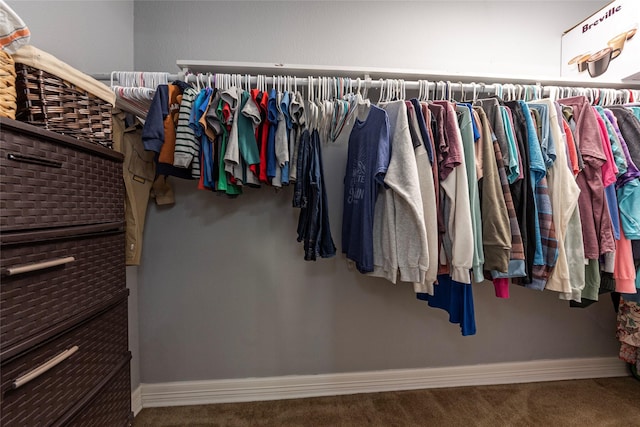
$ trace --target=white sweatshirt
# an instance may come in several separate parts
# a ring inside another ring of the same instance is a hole
[[[440,181],[440,185],[451,201],[451,209],[448,224],[446,224],[447,232],[452,243],[452,256],[450,268],[450,275],[453,280],[462,283],[471,284],[470,271],[473,265],[474,249],[473,243],[474,239],[465,159],[461,154],[461,162],[445,179]],[[449,139],[449,144],[460,143],[459,152],[464,153],[461,143],[462,139],[459,128],[456,126],[456,138]],[[452,106],[448,104],[449,114],[456,114]]]

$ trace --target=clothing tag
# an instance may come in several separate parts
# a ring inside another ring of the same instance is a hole
[[[133,175],[133,180],[143,184],[146,182],[146,179],[142,177],[135,175]]]

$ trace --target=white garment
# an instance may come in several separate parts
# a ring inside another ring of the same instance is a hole
[[[549,99],[535,100],[536,104],[546,104],[549,112],[549,123],[551,135],[555,144],[556,158],[552,166],[547,171],[547,180],[553,213],[553,219],[558,245],[558,257],[555,267],[551,272],[544,288],[566,294],[572,294],[569,266],[565,244],[569,222],[578,206],[578,201],[580,190],[568,165],[566,142],[564,138],[555,103]]]
[[[452,256],[450,266],[450,275],[453,280],[462,283],[471,284],[471,277],[469,270],[473,267],[474,247],[474,239],[469,194],[466,166],[460,130],[456,127],[456,138],[450,139],[449,144],[459,143],[460,165],[456,166],[449,174],[446,179],[440,181],[440,186],[451,200],[450,213],[446,226],[452,245]],[[448,103],[449,114],[456,114],[451,105]]]

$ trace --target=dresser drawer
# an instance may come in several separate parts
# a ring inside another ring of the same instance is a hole
[[[83,427],[87,426],[98,427],[122,427],[131,425],[133,418],[133,414],[131,411],[131,394],[130,371],[129,362],[125,366],[120,368],[103,389],[99,391],[97,396],[89,402],[90,403],[68,422],[61,423],[62,425]]]
[[[124,221],[124,188],[122,174],[122,156],[118,153],[64,136],[30,126],[3,120],[0,135],[0,230],[7,231]]]
[[[120,364],[123,359],[128,356],[127,315],[127,301],[121,299],[118,304],[71,330],[2,364],[1,381],[2,392],[0,424],[8,426],[20,425],[33,426],[49,425],[59,418],[94,388]],[[41,375],[30,378],[37,370],[43,371]],[[53,364],[57,357],[59,364]]]
[[[122,231],[116,231],[70,237],[61,237],[46,241],[23,243],[4,243],[8,236],[4,236],[0,256],[0,265],[2,272],[2,284],[0,288],[0,339],[4,350],[65,320],[112,298],[126,287],[125,254],[125,237]]]

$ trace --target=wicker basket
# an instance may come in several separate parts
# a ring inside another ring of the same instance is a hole
[[[50,73],[17,62],[15,66],[16,72],[17,110],[16,119],[49,130],[105,146],[112,147],[112,105]]]
[[[0,117],[6,117],[11,119],[15,119],[16,109],[16,96],[15,79],[16,75],[14,62],[11,56],[2,50],[0,50]]]

